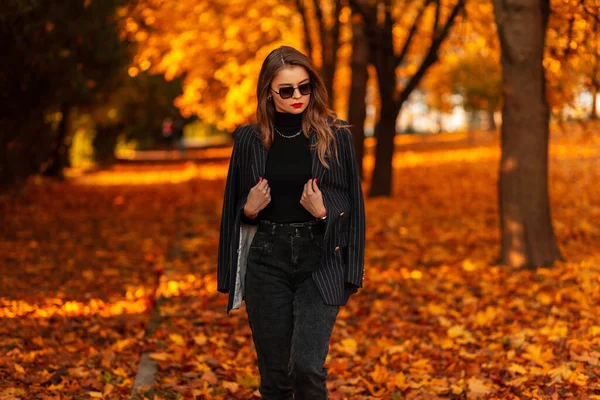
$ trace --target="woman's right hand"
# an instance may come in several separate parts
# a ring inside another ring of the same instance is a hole
[[[270,188],[267,180],[261,177],[256,185],[250,189],[248,197],[246,203],[244,207],[244,213],[248,218],[253,219],[257,216],[259,212],[263,209],[270,203],[271,199],[270,192]]]

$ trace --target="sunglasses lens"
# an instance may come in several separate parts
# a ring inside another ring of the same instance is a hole
[[[292,87],[283,87],[279,89],[279,93],[282,99],[284,99],[291,98],[293,95],[295,89]]]
[[[307,95],[311,93],[311,83],[305,83],[299,86],[299,90],[302,95]]]

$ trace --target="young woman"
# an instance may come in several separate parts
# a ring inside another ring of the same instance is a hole
[[[257,91],[257,124],[244,126],[237,129],[226,185],[221,224],[218,266],[218,290],[229,294],[227,312],[240,306],[244,298],[258,359],[261,382],[259,390],[264,400],[315,400],[327,398],[325,362],[330,338],[339,308],[362,286],[364,266],[365,214],[359,174],[350,132],[329,108],[324,84],[307,57],[292,47],[285,46],[272,51],[264,61],[259,76]]]

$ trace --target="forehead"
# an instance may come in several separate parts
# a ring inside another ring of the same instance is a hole
[[[277,72],[272,81],[273,86],[282,85],[291,85],[296,86],[301,82],[305,80],[309,79],[309,75],[305,68],[301,66],[291,66],[289,67],[285,67]]]

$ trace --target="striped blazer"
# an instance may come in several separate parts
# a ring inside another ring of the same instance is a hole
[[[350,296],[362,286],[364,274],[365,221],[364,203],[356,157],[349,128],[334,128],[338,149],[338,161],[333,157],[328,160],[329,168],[324,167],[319,160],[315,149],[311,147],[312,173],[313,178],[318,178],[318,184],[322,193],[327,215],[321,266],[313,272],[313,278],[326,304],[335,305],[344,305]],[[225,190],[220,231],[217,279],[219,292],[229,293],[227,312],[240,307],[243,295],[248,249],[256,230],[256,225],[245,224],[242,218],[243,210],[250,189],[258,183],[259,177],[264,175],[268,151],[263,145],[258,125],[246,125],[238,128],[235,133],[235,140],[229,167]],[[311,134],[310,143],[314,144],[316,136]]]

